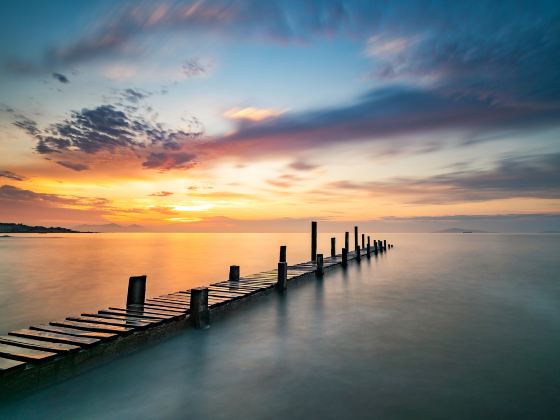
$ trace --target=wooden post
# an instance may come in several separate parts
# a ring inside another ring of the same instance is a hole
[[[230,266],[229,277],[229,281],[232,282],[239,282],[240,278],[240,267],[236,265],[232,265]]]
[[[376,256],[378,252],[377,244],[377,240],[374,239],[373,242],[373,252]]]
[[[286,247],[287,246],[283,245],[279,247],[281,248],[280,249],[279,262],[286,262]]]
[[[348,257],[348,253],[347,248],[342,248],[342,266],[347,266]]]
[[[317,222],[312,220],[311,244],[311,261],[316,261],[317,249]]]
[[[361,250],[359,244],[356,249],[356,259],[359,263],[361,260]]]
[[[190,309],[190,315],[194,328],[199,329],[209,326],[210,320],[210,314],[208,306],[208,287],[192,288],[191,290]]]
[[[365,247],[365,234],[362,233],[361,238],[361,249],[364,249]]]
[[[377,241],[378,247],[378,251],[379,253],[383,253],[383,250],[382,241],[380,240]]]
[[[145,299],[146,283],[147,275],[142,275],[140,276],[131,276],[129,279],[127,298],[127,305],[144,305]]]
[[[386,240],[383,240],[383,246],[384,250],[387,250],[387,244]]]
[[[317,254],[316,267],[316,275],[318,276],[322,276],[323,274],[323,254]]]
[[[368,236],[367,239],[367,245],[366,252],[367,250],[366,254],[368,258],[370,257],[371,253],[370,236]]]
[[[331,257],[336,257],[336,239],[337,238],[333,237],[331,239]]]
[[[358,241],[358,226],[354,226],[354,249],[356,250],[358,247],[359,246]]]
[[[344,249],[345,247],[347,251],[349,248],[349,232],[345,232],[345,242]]]
[[[279,262],[278,265],[278,274],[276,288],[280,291],[285,291],[287,288],[287,262]]]

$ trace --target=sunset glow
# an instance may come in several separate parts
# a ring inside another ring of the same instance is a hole
[[[308,7],[290,2],[200,1],[117,2],[38,4],[32,14],[24,4],[6,4],[2,18],[0,125],[0,220],[45,225],[136,224],[147,230],[242,230],[253,220],[261,230],[301,230],[309,218],[336,222],[374,221],[383,229],[424,218],[468,218],[487,215],[489,222],[513,215],[557,219],[560,208],[560,108],[558,84],[558,27],[551,23],[557,14],[546,1],[512,12],[507,4],[497,5],[489,15],[484,7],[454,4],[384,3],[382,8],[366,2],[309,2]],[[462,31],[449,32],[447,28],[461,25]],[[45,29],[30,33],[31,26]]]

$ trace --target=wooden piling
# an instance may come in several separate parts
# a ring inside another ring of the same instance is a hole
[[[345,242],[344,249],[345,247],[347,251],[349,248],[349,232],[345,232]]]
[[[196,329],[200,329],[209,326],[210,320],[210,314],[208,304],[208,287],[192,288],[191,290],[190,307],[190,315],[192,324]]]
[[[316,261],[317,249],[317,222],[312,220],[311,244],[311,261]]]
[[[336,257],[336,239],[337,238],[333,237],[331,239],[331,257]]]
[[[287,262],[279,262],[278,264],[278,268],[277,279],[276,288],[280,291],[285,291],[287,288],[287,271],[288,271],[287,267]]]
[[[377,240],[377,243],[378,247],[377,245],[378,251],[379,253],[383,253],[383,249],[382,242],[381,240]]]
[[[279,262],[285,262],[287,261],[286,256],[286,247],[287,246],[283,245],[279,247],[281,248],[280,249]]]
[[[387,250],[387,244],[386,240],[383,240],[383,246],[384,250]]]
[[[127,305],[143,305],[145,301],[146,281],[147,277],[145,274],[140,276],[131,276],[129,279],[127,298]]]
[[[356,259],[359,263],[361,260],[361,250],[359,244],[356,249]]]
[[[358,226],[354,226],[354,248],[356,251],[359,245],[358,240]]]
[[[348,258],[348,252],[347,248],[342,248],[342,266],[347,266]]]
[[[318,276],[322,276],[323,274],[323,254],[317,254],[316,267],[316,275]]]
[[[374,238],[373,243],[373,252],[376,256],[378,252],[377,243],[377,242]]]
[[[365,234],[362,233],[361,238],[361,249],[364,249],[365,247]]]
[[[370,257],[371,253],[370,236],[368,236],[367,239],[367,245],[366,252],[367,250],[366,254],[368,258]]]
[[[232,265],[230,266],[229,277],[229,281],[238,282],[239,282],[240,278],[240,267],[237,265]]]

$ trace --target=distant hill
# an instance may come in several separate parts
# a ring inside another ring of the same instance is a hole
[[[471,229],[461,228],[450,228],[448,229],[440,230],[433,233],[492,233],[487,231],[481,230]]]
[[[29,226],[28,225],[12,223],[0,223],[0,233],[82,233],[71,229],[60,227]]]
[[[75,226],[73,228],[81,231],[104,232],[137,232],[144,231],[144,228],[140,225],[135,224],[125,225],[121,225],[114,223],[107,224],[91,225],[86,224]]]

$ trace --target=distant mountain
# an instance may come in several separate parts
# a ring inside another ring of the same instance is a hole
[[[80,233],[80,232],[73,230],[61,227],[30,226],[21,224],[11,223],[0,223],[0,233]]]
[[[450,228],[448,229],[440,230],[433,233],[490,233],[490,232],[482,230],[471,229],[459,228]]]
[[[73,227],[81,231],[102,232],[107,232],[105,233],[114,232],[137,232],[144,231],[144,229],[141,225],[135,224],[125,225],[121,225],[114,223],[105,224],[93,225],[86,224],[75,226]]]

